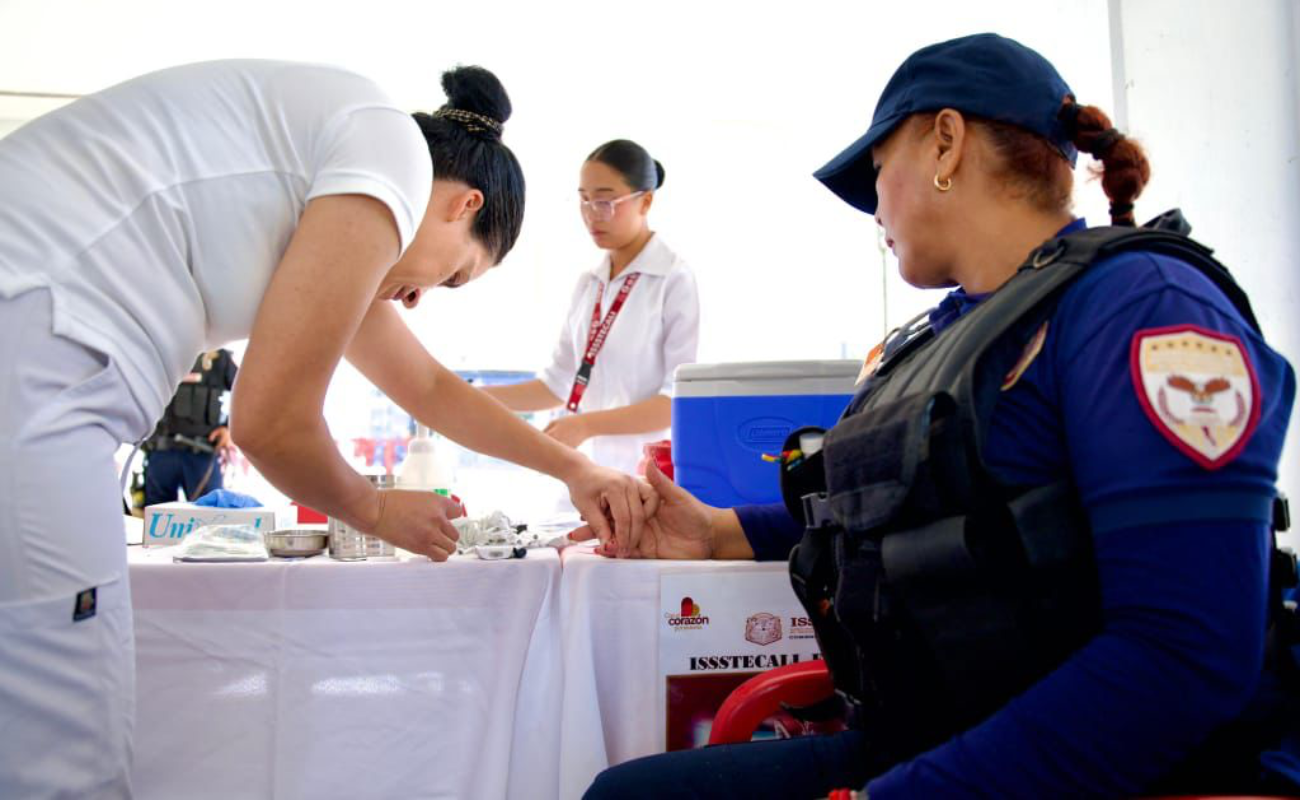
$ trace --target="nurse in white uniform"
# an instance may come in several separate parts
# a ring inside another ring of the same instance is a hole
[[[606,254],[597,267],[581,275],[574,290],[566,320],[550,364],[536,381],[484,389],[516,411],[534,411],[563,407],[566,411],[546,428],[546,433],[574,448],[590,440],[591,457],[600,464],[635,474],[645,443],[668,438],[671,419],[670,395],[674,368],[697,359],[699,306],[695,277],[686,263],[649,227],[648,216],[656,191],[664,181],[664,169],[643,147],[629,140],[615,140],[598,147],[582,165],[579,189],[581,216],[593,240]]]
[[[197,353],[248,336],[249,343],[232,399],[232,434],[258,470],[289,496],[411,551],[442,561],[455,549],[451,502],[430,493],[377,491],[342,460],[321,415],[327,384],[344,356],[415,418],[464,445],[561,478],[586,518],[635,540],[644,517],[642,489],[630,478],[597,465],[519,420],[437,363],[407,330],[391,300],[414,306],[427,288],[464,285],[501,261],[517,239],[523,212],[523,176],[499,135],[511,105],[498,80],[487,70],[463,67],[442,77],[449,102],[434,114],[405,114],[371,81],[340,69],[269,61],[231,61],[182,66],[127,81],[36,120],[0,141],[0,473],[0,798],[129,797],[130,736],[134,703],[133,636],[114,456],[119,444],[147,436]]]

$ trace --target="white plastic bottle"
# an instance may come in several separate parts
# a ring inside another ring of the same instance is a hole
[[[408,442],[407,456],[396,470],[396,489],[430,491],[450,497],[452,484],[452,471],[447,462],[445,454],[437,449],[429,428],[417,424],[417,435]]]
[[[436,448],[435,441],[428,428],[422,425],[417,425],[417,435],[409,441],[406,457],[396,472],[396,486],[400,489],[433,491],[444,496],[451,496],[453,479],[452,471],[443,453]]]

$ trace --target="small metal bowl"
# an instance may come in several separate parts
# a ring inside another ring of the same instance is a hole
[[[264,534],[264,541],[270,555],[278,557],[300,558],[320,554],[326,550],[328,543],[328,533],[324,525],[317,528],[305,527],[275,530]]]

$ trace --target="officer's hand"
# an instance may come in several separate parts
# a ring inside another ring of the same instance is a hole
[[[233,448],[233,443],[231,435],[227,426],[220,426],[212,431],[208,436],[208,441],[213,443],[217,454],[220,458],[223,466],[229,463]]]
[[[643,558],[704,560],[713,557],[712,508],[698,500],[687,491],[668,478],[652,463],[648,463],[646,472],[650,485],[660,498],[660,504],[653,518],[647,520],[646,530],[638,548],[638,555]]]
[[[379,490],[380,507],[378,521],[372,533],[402,549],[425,556],[437,562],[443,562],[454,553],[459,535],[449,519],[464,515],[464,509],[458,502],[432,492],[400,490]]]
[[[568,482],[571,500],[587,524],[578,530],[586,532],[585,539],[598,538],[603,545],[611,547],[622,557],[632,557],[642,536],[645,519],[654,513],[658,498],[648,485],[622,472],[589,463]]]
[[[215,447],[218,451],[233,447],[231,435],[227,426],[220,426],[212,431],[207,437],[209,441],[213,443]]]
[[[712,508],[701,502],[669,479],[652,463],[647,465],[648,484],[657,497],[657,506],[647,520],[640,540],[632,553],[624,555],[608,543],[602,542],[596,552],[607,556],[689,560],[706,560],[713,556]],[[569,535],[571,539],[580,540],[594,538],[586,528],[580,528]]]
[[[544,429],[544,433],[564,444],[575,448],[591,437],[592,433],[584,415],[579,414],[575,415],[563,416],[550,422]]]

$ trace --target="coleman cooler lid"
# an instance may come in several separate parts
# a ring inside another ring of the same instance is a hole
[[[674,397],[690,397],[810,395],[851,395],[862,364],[861,360],[768,361],[685,364],[678,367],[674,374]]]

